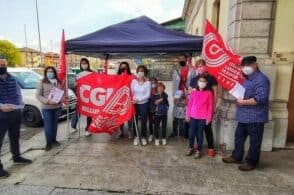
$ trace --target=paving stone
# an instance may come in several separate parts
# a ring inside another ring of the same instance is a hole
[[[95,170],[91,176],[86,176],[85,179],[81,185],[81,188],[90,189],[108,190],[112,191],[123,192],[144,192],[146,187],[146,179],[143,172],[140,169],[131,167],[126,167],[122,168],[117,166],[112,166],[110,165],[106,167],[96,167]]]
[[[20,185],[5,185],[7,186],[2,186],[0,189],[0,194],[3,195],[49,195],[54,189],[54,187],[35,186]]]

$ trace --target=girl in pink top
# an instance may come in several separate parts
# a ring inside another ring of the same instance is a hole
[[[211,122],[212,121],[213,107],[213,96],[207,85],[207,80],[206,76],[200,76],[197,85],[196,90],[193,90],[190,95],[190,100],[189,98],[186,114],[186,122],[190,122],[189,139],[189,148],[185,155],[189,156],[192,155],[194,151],[193,147],[195,138],[195,135],[197,135],[196,137],[198,145],[198,150],[195,151],[195,158],[200,158],[201,156],[201,151],[203,143],[203,133],[205,126]]]

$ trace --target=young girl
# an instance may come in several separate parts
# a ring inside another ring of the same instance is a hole
[[[165,86],[162,82],[158,83],[156,89],[157,89],[157,93],[152,96],[151,99],[151,104],[154,109],[154,120],[155,140],[155,145],[158,146],[159,144],[159,130],[161,124],[162,140],[162,145],[166,145],[167,144],[166,139],[166,134],[167,118],[167,114],[169,106],[168,97],[168,95],[164,92],[165,88]]]
[[[62,107],[62,103],[64,96],[63,97],[59,102],[56,102],[50,99],[50,94],[54,88],[56,88],[60,89],[64,91],[64,90],[60,81],[57,77],[57,73],[55,68],[50,66],[49,66],[45,68],[44,72],[44,76],[42,80],[41,80],[37,90],[36,96],[39,101],[40,101],[42,109],[41,109],[44,120],[44,126],[46,141],[46,145],[45,150],[47,151],[51,150],[52,146],[57,146],[61,145],[57,141],[56,139],[58,127],[58,120],[60,112]]]
[[[197,134],[196,139],[197,137],[198,148],[195,153],[195,158],[199,158],[201,157],[201,153],[203,142],[203,133],[205,126],[211,122],[212,121],[213,107],[213,97],[212,93],[207,84],[208,83],[207,76],[201,75],[198,80],[196,89],[191,92],[188,104],[186,115],[186,121],[190,121],[189,140],[189,148],[186,153],[187,157],[188,156],[192,155],[194,151],[193,146],[194,146],[195,134]]]
[[[188,133],[185,132],[185,125],[186,107],[187,100],[185,96],[185,95],[182,90],[178,90],[175,95],[174,98],[173,117],[174,117],[173,122],[173,132],[174,132],[184,140],[187,136]]]
[[[152,107],[151,103],[151,99],[150,97],[149,104],[149,112],[148,116],[149,122],[149,136],[148,141],[151,142],[152,142],[154,135],[153,137],[154,131],[153,133],[154,127],[154,117],[155,117],[154,115],[155,111]],[[158,81],[155,77],[151,77],[149,80],[151,83],[151,97],[156,94],[156,89],[158,82]]]

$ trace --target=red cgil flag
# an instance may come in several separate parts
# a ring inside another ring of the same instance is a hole
[[[59,64],[57,68],[58,77],[61,82],[65,85],[66,75],[67,70],[66,69],[66,64],[65,47],[65,34],[63,29],[62,33],[61,44],[60,53],[60,57]]]
[[[208,72],[216,78],[218,82],[224,89],[228,91],[237,98],[241,98],[244,94],[244,90],[241,84],[243,83],[244,79],[240,65],[240,61],[241,57],[238,54],[234,53],[232,49],[225,43],[220,35],[217,31],[208,20],[206,20],[204,40],[203,41],[202,57],[206,61],[207,67]]]
[[[131,75],[111,75],[95,73],[91,73],[77,80],[78,111],[78,113],[88,116],[92,118],[92,123],[89,127],[89,131],[93,133],[104,133],[113,134],[124,122],[128,121],[133,117],[135,113],[131,95],[130,84],[135,77]]]

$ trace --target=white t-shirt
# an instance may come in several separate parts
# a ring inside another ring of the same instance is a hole
[[[133,79],[131,85],[131,90],[133,94],[133,99],[135,99],[139,102],[136,104],[142,104],[147,103],[150,97],[151,93],[151,83],[150,81],[146,81],[142,84],[139,84],[139,81],[137,79]]]

